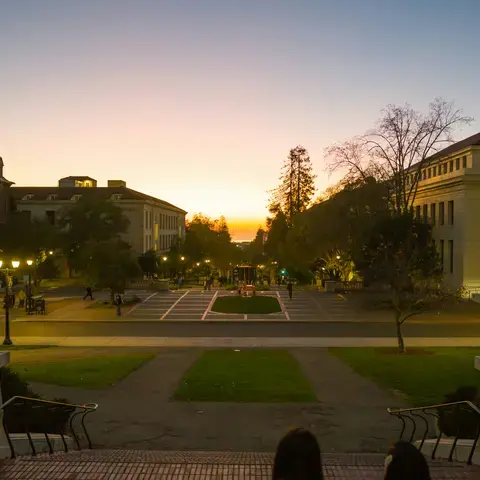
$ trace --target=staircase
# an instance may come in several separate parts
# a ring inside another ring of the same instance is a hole
[[[39,479],[58,480],[133,480],[183,479],[187,480],[228,479],[243,479],[270,480],[273,457],[273,453],[191,452],[171,452],[120,450],[92,450],[78,452],[45,454],[34,457],[21,457],[15,460],[10,460],[4,465],[1,478],[7,480]],[[376,454],[323,454],[325,478],[329,480],[383,480],[384,456]],[[480,472],[477,468],[449,462],[431,462],[432,480],[478,480]]]
[[[270,479],[274,454],[262,452],[176,452],[137,450],[94,450],[85,423],[85,417],[97,411],[97,404],[78,405],[23,397],[12,397],[0,407],[5,414],[3,418],[4,430],[11,457],[0,466],[0,478],[6,480],[124,480],[183,479],[200,480],[229,478],[244,479]],[[373,479],[383,479],[385,454],[345,454],[327,453],[322,455],[326,480]],[[464,408],[478,415],[480,435],[480,411],[467,401],[458,403],[388,411],[403,422],[402,437],[407,436],[407,420],[413,424],[408,440],[413,442],[417,432],[422,436],[418,448],[424,449],[428,443],[428,423],[424,415],[434,415],[440,409]],[[468,451],[466,462],[455,462],[453,453],[448,455],[448,460],[439,460],[441,438],[437,441],[435,451],[430,456],[432,480],[478,480],[480,476],[480,467],[466,464],[475,460],[476,440]],[[38,419],[38,411],[43,415],[52,415],[49,423],[40,423],[49,427],[40,433],[32,433],[31,428]],[[9,433],[9,426],[16,425],[18,432],[19,418],[23,427],[20,433]],[[449,448],[449,452],[453,452],[460,447],[460,441],[457,437]],[[422,432],[416,422],[426,425],[427,429]]]

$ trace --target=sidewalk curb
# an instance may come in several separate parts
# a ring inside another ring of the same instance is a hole
[[[186,347],[209,348],[330,348],[337,347],[352,348],[373,347],[377,348],[398,346],[396,337],[386,338],[319,337],[267,337],[263,338],[253,337],[120,337],[113,336],[108,337],[13,337],[14,345],[49,345],[69,347],[154,347]],[[413,338],[406,338],[406,348],[419,347],[480,347],[480,337],[470,338],[466,337],[458,338]]]

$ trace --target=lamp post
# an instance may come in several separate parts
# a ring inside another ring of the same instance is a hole
[[[12,345],[13,343],[10,337],[10,321],[9,317],[10,303],[10,281],[11,281],[9,273],[9,268],[5,266],[4,272],[5,270],[5,278],[6,282],[5,289],[4,305],[5,311],[5,337],[2,345]],[[18,260],[12,260],[11,265],[12,263],[12,269],[15,269],[19,267],[20,263]],[[0,269],[3,264],[3,260],[0,260]]]
[[[29,268],[28,271],[28,288],[27,292],[26,305],[25,303],[27,314],[29,315],[33,313],[32,297],[33,297],[32,293],[31,278],[31,268],[33,264],[33,260],[29,259],[26,262]]]
[[[162,259],[162,260],[164,263],[163,274],[164,272],[164,279],[168,277],[166,277],[165,262],[167,262],[168,258],[167,256],[163,256]]]

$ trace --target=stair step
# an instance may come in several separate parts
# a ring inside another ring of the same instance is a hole
[[[270,479],[273,453],[267,452],[193,452],[130,450],[88,450],[65,453],[43,454],[36,457],[21,457],[15,460],[6,461],[1,472],[1,478],[5,480],[43,478],[51,480],[74,479],[86,479],[97,480],[116,479],[120,480],[135,479],[151,480],[156,479],[206,479],[211,478]],[[357,478],[381,479],[383,476],[384,454],[342,454],[328,453],[323,455],[326,479],[337,480]],[[480,471],[479,467],[468,467],[463,464],[443,462],[431,462],[432,480],[472,480],[479,477]]]

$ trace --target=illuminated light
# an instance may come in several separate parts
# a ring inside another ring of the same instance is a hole
[[[341,257],[338,255],[335,257],[339,260]]]
[[[49,251],[49,255],[53,255],[55,253],[52,251],[53,250]]]
[[[198,262],[195,264],[198,266],[200,266],[200,263]]]
[[[27,260],[26,262],[28,266],[32,266],[33,262],[33,260],[29,260],[31,259]]]
[[[14,269],[19,267],[20,263],[20,261],[16,260],[12,260],[12,266]]]
[[[185,259],[185,257],[183,256],[181,256],[181,261],[184,261]]]
[[[210,263],[210,260],[208,259],[204,261],[207,263]]]
[[[167,261],[168,258],[165,256],[161,259],[164,261]]]
[[[1,261],[0,259],[0,269],[2,267],[3,263],[2,259]]]

